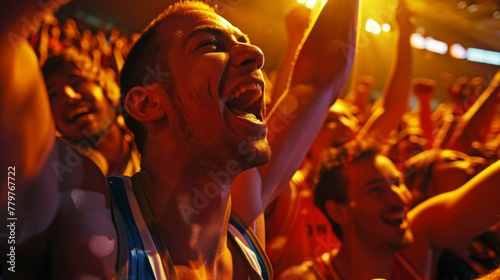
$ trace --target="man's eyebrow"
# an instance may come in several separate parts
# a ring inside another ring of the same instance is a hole
[[[375,179],[371,180],[364,184],[363,188],[368,188],[372,186],[377,185],[382,183],[383,184],[387,184],[387,179],[385,178],[377,178],[379,179]]]
[[[183,46],[185,46],[189,40],[198,34],[203,33],[207,33],[212,34],[218,36],[227,36],[223,30],[219,28],[210,26],[202,26],[197,28],[196,28],[190,33],[186,39],[183,44]],[[247,34],[241,33],[237,33],[234,35],[236,35],[238,42],[245,43],[250,43],[249,38]]]
[[[400,176],[397,175],[399,174],[394,174],[392,175],[386,175],[385,178],[381,178],[375,179],[369,181],[365,184],[364,185],[365,188],[369,188],[371,186],[381,184],[391,184],[396,180],[400,182],[400,183],[404,181],[404,179]]]

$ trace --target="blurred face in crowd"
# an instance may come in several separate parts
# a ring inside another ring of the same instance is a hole
[[[349,198],[349,223],[342,227],[344,235],[353,234],[357,235],[357,240],[364,240],[370,247],[374,246],[381,250],[386,250],[389,252],[407,247],[412,242],[413,238],[408,225],[407,214],[411,200],[411,194],[404,184],[402,175],[388,158],[380,155],[358,159],[349,165],[349,169],[351,181],[348,192]]]
[[[426,150],[426,145],[427,141],[424,136],[422,130],[418,127],[407,127],[401,134],[400,139],[397,144],[397,148],[399,156],[406,160],[412,156]]]
[[[311,151],[318,153],[329,147],[337,147],[353,139],[357,131],[358,123],[357,119],[353,115],[348,104],[344,101],[339,99],[331,106],[328,112],[323,125],[311,148]]]
[[[67,71],[62,70],[52,75],[46,82],[49,94],[52,113],[54,117],[57,129],[62,135],[66,139],[72,142],[76,142],[93,139],[97,136],[105,133],[116,120],[116,112],[106,97],[102,89],[96,82]]]
[[[441,150],[435,161],[431,164],[431,177],[429,183],[429,197],[458,188],[464,184],[481,171],[487,166],[487,162],[484,158],[470,156],[461,152],[450,150]]]
[[[182,142],[186,142],[199,153],[215,156],[209,158],[214,161],[225,161],[236,158],[243,169],[264,164],[270,158],[270,148],[267,141],[267,126],[264,120],[264,81],[261,69],[264,59],[262,51],[250,43],[246,35],[217,14],[206,11],[192,11],[192,12],[176,15],[161,27],[169,34],[176,34],[167,56],[171,71],[170,75],[175,85],[172,90],[177,109],[174,119],[169,123],[183,123],[171,136]],[[167,95],[162,95],[165,111],[171,103]]]

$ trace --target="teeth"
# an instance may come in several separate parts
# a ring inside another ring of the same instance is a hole
[[[69,113],[68,118],[69,120],[73,120],[77,115],[88,113],[90,111],[88,107],[79,107]]]
[[[397,219],[401,219],[405,218],[405,213],[403,212],[399,213],[398,215],[394,215],[394,218]]]
[[[386,217],[387,219],[392,220],[404,219],[406,215],[404,212],[400,212],[400,213],[388,215]]]
[[[254,90],[259,92],[259,96],[258,94],[255,99],[256,101],[262,94],[262,87],[260,84],[252,83],[251,84],[247,84],[240,87],[235,91],[234,95],[233,95],[228,99],[231,100],[238,97],[241,94],[245,92],[250,90]]]

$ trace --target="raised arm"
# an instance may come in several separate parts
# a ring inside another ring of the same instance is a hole
[[[305,33],[309,26],[311,10],[303,5],[298,5],[291,10],[285,17],[285,25],[288,38],[288,42],[285,47],[284,52],[277,69],[277,77],[273,84],[272,95],[271,93],[272,98],[269,108],[273,108],[281,98],[290,84],[291,75],[299,48]]]
[[[22,242],[26,236],[22,233],[28,219],[33,227],[47,226],[48,222],[54,216],[57,205],[57,195],[46,197],[47,205],[40,205],[41,200],[35,200],[30,202],[21,200],[39,192],[53,194],[57,192],[57,178],[54,172],[48,173],[50,167],[49,162],[55,161],[57,154],[54,148],[55,142],[55,130],[51,115],[47,94],[36,56],[26,39],[29,27],[24,19],[32,20],[37,9],[36,1],[20,1],[3,5],[0,14],[0,58],[2,62],[0,66],[0,145],[1,185],[0,204],[1,210],[0,219],[6,222],[8,206],[17,205],[13,216],[21,218],[17,224],[17,242]],[[1,242],[2,247],[8,243]],[[41,213],[45,213],[44,217],[40,217]],[[33,189],[28,186],[37,187]]]
[[[280,191],[280,187],[285,186],[299,166],[322,124],[328,109],[335,100],[343,88],[351,69],[355,45],[358,8],[358,1],[346,0],[331,0],[326,3],[319,16],[308,31],[293,70],[289,91],[284,94],[268,116],[267,121],[269,128],[268,139],[271,145],[273,153],[271,160],[264,166],[257,169],[252,169],[239,175],[234,182],[232,191],[233,203],[233,210],[242,216],[250,225],[254,225],[260,238],[264,243],[264,234],[258,230],[263,228],[263,212],[266,205],[274,199]]]
[[[434,142],[433,133],[433,126],[431,117],[432,113],[431,105],[431,101],[436,89],[436,81],[431,79],[423,78],[418,78],[413,80],[413,91],[419,102],[418,112],[420,121],[420,127],[422,128],[425,137],[427,141],[426,148],[428,149],[432,148],[432,143]]]
[[[262,193],[263,205],[267,205],[280,191],[276,189],[276,185],[285,186],[299,166],[322,124],[328,110],[340,93],[345,85],[352,66],[356,37],[356,31],[358,8],[357,1],[336,0],[327,2],[318,17],[307,32],[292,72],[289,89],[272,110],[267,119],[269,126],[269,140],[273,150],[273,155],[270,162],[259,169],[264,184]]]
[[[41,13],[48,13],[48,7],[42,8],[39,1],[21,1],[5,3],[0,11],[0,103],[0,156],[1,170],[0,205],[1,211],[0,218],[5,226],[0,231],[0,258],[6,278],[31,279],[49,271],[58,278],[61,271],[65,272],[61,278],[78,278],[84,275],[93,275],[105,279],[111,278],[116,257],[113,245],[106,255],[100,254],[102,248],[95,247],[92,243],[102,238],[114,245],[115,233],[106,199],[106,187],[104,177],[94,163],[78,154],[55,137],[55,127],[52,117],[46,88],[35,53],[25,38],[27,32],[38,24],[35,20],[41,18]],[[6,264],[13,252],[17,262]],[[52,2],[52,8],[56,8],[64,1]],[[66,219],[64,223],[57,223],[61,216]],[[72,210],[79,213],[71,214],[67,210]],[[58,261],[52,259],[56,254]],[[49,251],[50,244],[55,245]],[[92,202],[91,208],[86,206]],[[68,219],[72,223],[69,227]],[[13,227],[6,227],[7,223]],[[79,228],[72,227],[78,224]]]
[[[35,0],[31,5],[26,1],[21,1],[18,7],[8,7],[19,4],[9,4],[2,8],[0,34],[0,56],[2,63],[0,67],[0,106],[1,116],[0,120],[1,142],[0,148],[2,156],[0,160],[2,164],[2,187],[6,187],[7,166],[16,166],[16,177],[20,188],[22,182],[34,178],[40,170],[54,143],[54,124],[51,116],[49,104],[45,87],[35,54],[25,38],[27,29],[23,24],[23,17],[31,19],[32,11],[36,6]]]
[[[397,125],[400,121],[401,117],[408,109],[408,100],[410,92],[412,69],[412,53],[409,39],[413,29],[405,3],[401,0],[398,8],[396,12],[396,19],[399,29],[399,36],[395,50],[396,54],[394,58],[389,77],[383,91],[383,101],[381,106],[375,110],[357,136],[361,139],[368,134],[371,134],[382,139],[387,139],[390,133]]]
[[[473,141],[480,139],[479,137],[481,130],[490,125],[493,118],[500,99],[500,70],[494,77],[487,88],[485,90],[474,103],[466,112],[462,117],[461,120],[452,134],[449,141],[445,145],[446,148],[457,150],[466,153],[471,154],[473,151],[472,145]]]
[[[371,113],[370,97],[372,90],[372,86],[374,82],[374,78],[370,75],[363,75],[354,77],[353,88],[349,93],[347,93],[344,99],[352,105],[355,111],[355,115],[359,120],[361,124],[365,123],[369,117]],[[354,64],[357,65],[356,60],[355,60]],[[356,72],[355,70],[352,72]]]
[[[500,203],[497,202],[500,195],[500,189],[498,183],[500,180],[500,160],[491,165],[461,187],[453,191],[442,194],[429,199],[415,208],[410,213],[412,224],[412,228],[419,228],[419,233],[415,236],[416,242],[419,237],[428,237],[429,245],[434,248],[444,248],[470,240],[487,229],[500,221]]]

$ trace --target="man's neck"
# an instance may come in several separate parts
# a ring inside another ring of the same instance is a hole
[[[391,279],[393,271],[393,266],[392,266],[396,252],[389,253],[388,251],[383,252],[372,247],[365,246],[365,243],[360,240],[345,240],[337,254],[333,256],[331,264],[341,279],[371,279],[376,278]],[[363,264],[361,270],[359,264]]]
[[[157,223],[159,230],[178,273],[193,276],[210,279],[212,275],[218,274],[222,269],[227,270],[229,266],[227,259],[231,260],[227,245],[227,230],[231,207],[230,203],[229,186],[220,186],[214,183],[209,176],[203,176],[196,170],[192,170],[176,163],[165,160],[161,162],[155,161],[155,165],[149,165],[146,159],[138,176],[142,190]]]

